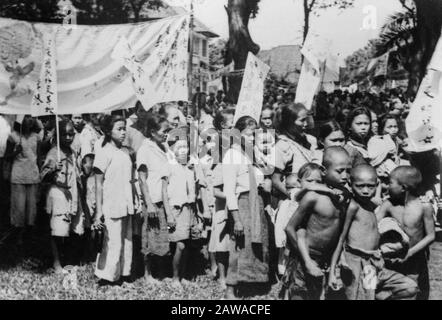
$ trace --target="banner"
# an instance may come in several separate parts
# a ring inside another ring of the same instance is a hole
[[[427,73],[422,82],[419,88],[416,98],[411,107],[410,112],[406,120],[406,128],[410,141],[409,150],[415,152],[422,152],[431,150],[436,148],[440,148],[440,143],[442,136],[442,55],[442,36],[439,40],[432,58],[428,67]]]
[[[367,72],[371,72],[372,73],[374,77],[383,76],[387,76],[388,67],[389,53],[389,51],[381,56],[370,60],[370,61],[367,66]]]
[[[264,82],[270,69],[271,68],[256,57],[256,56],[249,52],[239,97],[235,112],[234,123],[243,116],[252,116],[259,124],[263,102],[264,86]]]
[[[331,41],[319,38],[309,34],[301,51],[301,52],[304,57],[304,61],[301,70],[301,72],[297,88],[295,102],[303,104],[309,111],[312,107],[313,99],[323,78],[323,73],[325,72],[326,62],[331,45]]]
[[[57,83],[56,60],[55,33],[51,33],[51,29],[49,32],[43,35],[43,45],[44,57],[40,72],[40,78],[37,80],[36,87],[31,103],[31,112],[32,116],[36,116],[55,115],[57,112]]]
[[[33,23],[9,19],[0,19],[0,113],[15,114],[29,114],[32,101],[41,72],[44,56],[44,36],[50,29],[55,37],[57,64],[57,72],[58,114],[109,112],[115,110],[133,107],[138,99],[139,95],[143,90],[149,100],[144,102],[148,106],[160,102],[187,100],[188,90],[187,76],[188,64],[189,15],[181,15],[149,22],[134,24],[95,26],[79,25],[75,28],[64,28],[60,25],[53,24]],[[132,51],[135,61],[142,66],[141,74],[133,74],[120,60],[112,57],[115,47],[125,38]],[[138,91],[134,90],[134,85],[141,78],[143,84],[135,87]],[[134,82],[133,75],[138,80]]]

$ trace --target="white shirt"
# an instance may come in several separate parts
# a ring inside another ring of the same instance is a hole
[[[6,150],[7,142],[8,138],[11,133],[11,127],[7,120],[2,116],[0,116],[0,158],[3,158]]]
[[[148,139],[145,139],[137,153],[137,170],[143,165],[147,166],[146,167],[148,172],[146,181],[148,189],[149,195],[153,203],[163,202],[162,195],[162,178],[169,177],[170,173],[169,161],[165,152],[159,148],[157,144],[152,141]]]
[[[222,173],[224,188],[224,193],[226,197],[226,202],[228,210],[238,210],[238,197],[241,193],[250,191],[249,170],[249,165],[252,164],[248,157],[244,155],[239,146],[235,145],[227,151],[223,159],[222,166]],[[261,185],[264,181],[264,175],[258,168],[254,167],[256,183],[257,186]]]
[[[132,178],[132,163],[128,154],[124,151],[114,146],[110,143],[108,143],[102,148],[97,150],[94,161],[94,166],[102,172],[104,173],[103,192],[103,202],[102,207],[104,218],[121,218],[134,213],[133,199],[131,182]]]

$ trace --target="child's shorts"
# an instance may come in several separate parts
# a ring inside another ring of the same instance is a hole
[[[175,231],[169,234],[169,241],[172,242],[184,241],[190,238],[191,220],[191,209],[189,205],[184,205],[181,207],[173,207],[172,212],[175,218],[176,222],[176,226]]]
[[[71,225],[71,217],[69,214],[71,208],[71,204],[68,200],[63,192],[59,189],[55,187],[51,187],[48,193],[46,204],[46,210],[48,214],[51,214],[50,226],[51,228],[51,235],[54,236],[64,237],[68,237]]]
[[[63,237],[69,237],[70,231],[70,225],[71,223],[69,215],[52,215],[50,222],[51,234],[52,236]]]

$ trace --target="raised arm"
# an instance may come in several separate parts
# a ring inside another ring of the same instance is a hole
[[[383,202],[382,204],[377,211],[376,214],[377,219],[378,223],[384,218],[388,216],[389,215],[389,211],[391,206],[391,202],[387,200],[388,201]]]

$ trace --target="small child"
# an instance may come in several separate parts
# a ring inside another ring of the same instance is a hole
[[[422,182],[422,178],[421,174],[417,168],[410,166],[400,166],[391,173],[389,188],[390,199],[384,202],[377,212],[378,222],[387,216],[391,216],[399,222],[405,232],[410,237],[409,249],[407,254],[403,259],[399,258],[387,260],[387,267],[397,271],[413,279],[418,285],[420,291],[417,298],[425,300],[429,298],[429,282],[428,263],[429,247],[435,239],[435,229],[433,217],[433,208],[430,203],[423,202],[419,197],[419,189]]]
[[[61,121],[59,125],[60,131],[60,157],[58,160],[57,147],[53,147],[47,155],[41,171],[41,176],[42,180],[50,183],[51,185],[47,195],[46,210],[51,217],[50,223],[51,231],[51,246],[53,257],[53,267],[57,273],[62,272],[62,263],[61,258],[66,255],[66,242],[70,235],[70,230],[72,219],[77,213],[78,205],[77,175],[76,166],[76,157],[71,147],[75,134],[73,124],[69,121]]]
[[[334,251],[338,245],[339,237],[345,217],[346,199],[337,201],[336,197],[331,197],[318,192],[308,191],[299,202],[299,206],[286,227],[286,233],[292,247],[297,252],[291,252],[287,270],[283,278],[283,286],[281,295],[289,299],[298,300],[319,300],[324,293],[325,271],[329,265]],[[324,182],[330,187],[344,191],[351,159],[346,150],[341,147],[328,147],[324,153],[323,162],[325,169]]]
[[[377,178],[375,169],[368,165],[360,165],[352,169],[351,178],[351,185],[354,196],[347,210],[343,230],[340,237],[338,245],[333,255],[328,283],[330,287],[335,290],[339,289],[336,267],[342,251],[341,263],[341,278],[345,285],[345,293],[348,300],[374,300],[375,298],[380,300],[413,299],[417,292],[416,284],[410,279],[396,272],[384,268],[384,262],[379,248],[381,235],[380,234],[372,200],[376,192]]]
[[[189,160],[189,148],[187,139],[187,135],[184,135],[173,142],[171,146],[175,157],[170,164],[170,170],[168,190],[169,200],[165,205],[166,213],[170,212],[169,216],[173,217],[172,223],[176,226],[169,229],[169,240],[171,244],[173,255],[173,285],[181,290],[181,280],[185,273],[185,269],[187,265],[187,259],[188,243],[190,238],[192,219],[195,214],[196,190],[196,178],[195,171],[189,168],[188,164]]]
[[[298,206],[299,196],[303,195],[306,191],[314,191],[334,194],[333,190],[321,184],[324,173],[324,169],[320,165],[313,163],[307,163],[299,170],[298,175],[291,174],[287,177],[285,182],[287,191],[291,194],[291,198],[280,202],[276,213],[275,228],[275,244],[279,251],[278,270],[279,274],[283,275],[285,272],[285,265],[289,254],[289,250],[286,246],[286,236],[285,229],[287,225]],[[301,190],[297,189],[300,184]]]

